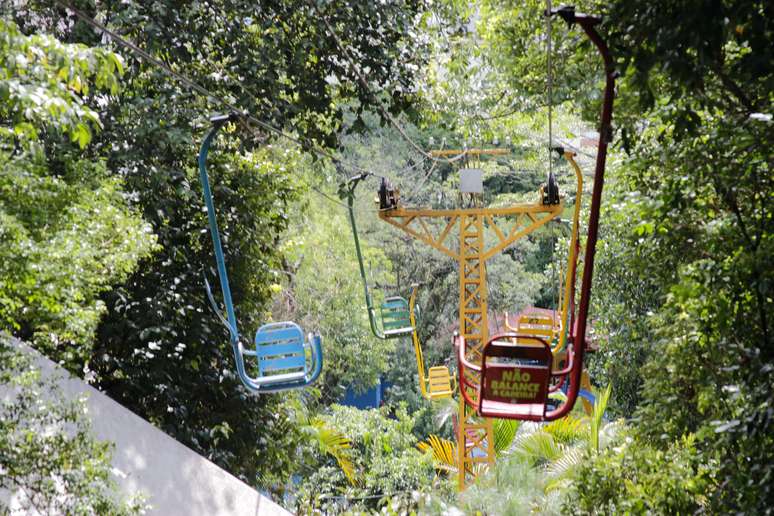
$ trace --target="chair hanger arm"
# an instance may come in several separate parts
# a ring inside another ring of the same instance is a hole
[[[347,200],[348,214],[353,234],[357,259],[358,259],[359,270],[364,287],[365,298],[367,307],[370,328],[374,336],[382,340],[386,339],[384,332],[379,330],[376,323],[376,315],[367,280],[357,229],[354,211],[354,207],[355,189],[360,181],[367,177],[364,173],[350,179],[350,186],[347,195]]]

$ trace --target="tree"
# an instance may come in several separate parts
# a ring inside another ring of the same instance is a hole
[[[130,499],[123,499],[112,478],[111,455],[111,443],[94,440],[84,403],[80,401],[68,401],[59,394],[56,383],[52,380],[41,381],[39,372],[31,363],[30,356],[20,352],[9,336],[0,334],[0,386],[4,392],[0,410],[0,485],[4,495],[0,501],[0,511],[9,514],[11,510],[47,514],[113,514],[120,515],[141,514],[143,510],[142,496],[136,495]]]
[[[299,436],[279,396],[250,397],[230,372],[234,365],[226,333],[205,302],[202,272],[213,264],[195,165],[196,146],[207,127],[206,117],[224,107],[191,91],[156,67],[126,52],[126,90],[120,103],[109,105],[103,118],[104,126],[93,152],[110,152],[108,168],[123,177],[133,201],[156,233],[160,248],[139,270],[103,298],[109,312],[99,327],[99,341],[90,362],[99,387],[176,438],[248,482],[255,483],[256,471],[263,487],[283,486]],[[422,61],[421,47],[408,44],[419,24],[420,2],[405,2],[381,6],[364,3],[271,2],[256,10],[254,3],[218,1],[181,6],[169,0],[111,5],[75,4],[162,61],[222,98],[303,142],[307,148],[336,144],[344,103],[351,100],[358,115],[379,104],[385,113],[409,110],[414,95],[411,81],[415,64]],[[210,161],[215,198],[241,330],[248,334],[267,319],[271,298],[285,273],[280,244],[291,207],[303,187],[292,179],[298,157],[286,141],[270,141],[267,129],[238,125],[221,134]],[[73,13],[44,2],[15,12],[24,26],[57,30],[68,41],[100,42],[102,37]]]
[[[401,499],[403,503],[413,507],[412,492],[428,488],[432,484],[433,474],[432,464],[415,447],[417,441],[411,431],[416,421],[402,408],[398,408],[390,418],[385,410],[359,410],[354,408],[331,405],[329,414],[320,417],[328,426],[347,437],[351,444],[349,456],[355,470],[355,485],[351,485],[338,465],[334,466],[330,457],[321,454],[321,462],[307,464],[307,476],[299,489],[298,510],[302,511],[321,510],[325,512],[357,511],[374,510],[382,506],[392,498]]]
[[[563,507],[564,511],[577,514],[682,514],[706,512],[709,508],[708,497],[717,487],[713,473],[713,465],[707,463],[695,447],[695,438],[688,438],[670,444],[665,450],[635,440],[627,433],[622,433],[613,445],[601,454],[579,464],[568,498]]]
[[[40,349],[81,367],[91,352],[92,341],[100,318],[107,308],[97,297],[116,282],[122,281],[153,248],[155,241],[149,227],[128,204],[122,190],[122,181],[108,173],[104,160],[81,158],[68,139],[82,149],[91,141],[93,132],[101,127],[99,116],[86,102],[86,94],[110,95],[116,93],[123,64],[116,54],[79,45],[66,45],[46,35],[24,36],[13,22],[0,19],[0,148],[0,159],[4,164],[0,180],[0,277],[0,322],[18,336],[29,339]]]
[[[293,224],[284,237],[283,251],[288,268],[286,287],[275,305],[274,318],[298,320],[304,326],[320,333],[324,338],[325,369],[318,385],[322,390],[322,400],[326,405],[342,399],[347,388],[365,390],[378,383],[382,375],[390,366],[389,357],[395,346],[395,341],[377,339],[371,333],[351,230],[345,206],[337,201],[334,193],[329,186],[330,193],[309,192],[290,215]],[[363,243],[362,248],[367,263],[372,266],[374,278],[379,280],[384,276],[380,273],[388,265],[383,250]],[[320,172],[315,173],[308,162],[296,169],[310,183],[325,177]]]
[[[96,91],[105,102],[116,92],[123,65],[119,56],[103,50],[63,43],[47,35],[24,36],[13,22],[0,18],[0,160],[4,165],[0,177],[0,321],[4,331],[29,339],[36,348],[64,359],[71,366],[90,356],[99,318],[106,310],[98,295],[128,276],[140,260],[150,254],[156,240],[138,214],[128,206],[119,178],[110,176],[102,159],[83,159],[72,144],[83,150],[101,126],[98,114],[86,101]],[[21,509],[43,513],[136,514],[143,508],[139,500],[121,501],[111,478],[110,445],[93,439],[82,403],[70,403],[59,397],[53,384],[41,381],[29,358],[15,350],[7,333],[0,334],[0,383],[7,392],[0,407],[0,489],[13,494]],[[12,507],[0,504],[1,513]]]
[[[545,424],[527,423],[511,420],[494,420],[494,444],[497,455],[496,465],[478,477],[475,484],[455,496],[434,494],[423,500],[421,508],[424,513],[449,513],[451,505],[458,505],[465,513],[508,514],[534,513],[547,514],[559,514],[569,492],[579,478],[578,473],[586,463],[620,440],[619,435],[623,427],[622,421],[608,422],[603,420],[611,390],[609,387],[597,397],[591,416],[581,416],[579,407],[563,418]],[[456,467],[456,452],[454,443],[433,436],[418,446],[425,452],[431,451],[438,469],[454,474]]]
[[[610,30],[624,77],[621,104],[625,112],[621,118],[623,143],[631,148],[633,159],[623,176],[629,189],[638,193],[624,206],[640,220],[628,244],[646,246],[658,288],[666,294],[651,320],[655,338],[654,351],[643,372],[644,384],[640,431],[651,443],[674,442],[695,432],[702,462],[718,466],[721,489],[714,491],[712,510],[766,512],[774,493],[766,480],[771,468],[770,386],[773,356],[771,344],[772,282],[770,262],[772,222],[764,199],[771,197],[774,128],[754,114],[770,105],[774,62],[766,48],[772,37],[771,6],[761,2],[726,2],[690,6],[663,5],[650,7],[621,3],[610,4]]]

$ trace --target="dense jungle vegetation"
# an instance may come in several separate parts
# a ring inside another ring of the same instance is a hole
[[[94,441],[77,406],[57,399],[43,408],[35,399],[45,386],[10,342],[22,340],[202,455],[296,513],[390,512],[489,514],[567,513],[600,514],[772,513],[774,505],[774,327],[774,215],[774,4],[760,0],[575,2],[579,11],[598,13],[619,73],[593,289],[590,337],[598,348],[587,363],[598,404],[587,414],[580,403],[568,417],[548,424],[496,421],[497,465],[461,494],[455,491],[456,464],[449,458],[457,403],[422,399],[410,340],[377,340],[371,334],[342,190],[359,168],[391,179],[409,205],[458,206],[458,166],[430,160],[416,149],[495,145],[512,153],[483,161],[486,204],[533,202],[552,162],[569,207],[580,201],[586,221],[596,147],[582,142],[596,137],[604,76],[598,53],[578,29],[555,19],[551,26],[553,82],[548,100],[545,2],[394,0],[383,2],[209,0],[205,2],[0,0],[0,378],[20,394],[0,404],[0,489],[24,489],[56,513],[137,513],[143,500],[113,495],[109,444]],[[249,113],[266,124],[229,123],[212,149],[209,168],[241,330],[248,335],[264,322],[290,319],[322,335],[326,367],[315,386],[281,395],[252,395],[239,383],[227,332],[207,302],[203,277],[215,278],[214,258],[195,158],[212,114],[228,112],[227,104]],[[379,220],[373,200],[379,182],[370,178],[358,191],[355,207],[369,279],[382,295],[407,294],[418,282],[419,328],[427,364],[457,366],[450,340],[458,325],[458,264]],[[531,307],[554,308],[569,232],[549,226],[510,246],[488,263],[490,317]],[[567,163],[548,153],[548,103],[552,106],[554,143],[577,147],[586,183],[579,194]],[[382,382],[388,386],[383,407],[363,410],[340,404],[347,391],[362,392]],[[88,25],[69,5],[142,48],[155,63]],[[35,427],[60,424],[61,436],[36,436]],[[203,87],[209,96],[172,76],[170,70]]]

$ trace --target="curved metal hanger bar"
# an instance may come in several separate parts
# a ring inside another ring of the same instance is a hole
[[[206,162],[210,146],[217,133],[223,125],[230,121],[238,119],[240,115],[234,113],[227,115],[218,115],[211,118],[212,126],[201,146],[198,158],[200,176],[205,204],[207,208],[208,219],[216,260],[216,264],[226,311],[225,319],[216,302],[205,276],[205,284],[208,298],[221,322],[228,328],[232,347],[234,353],[238,376],[244,385],[253,392],[262,393],[273,393],[306,386],[318,378],[322,369],[322,345],[320,336],[310,334],[304,348],[311,347],[313,367],[311,373],[300,375],[298,379],[287,379],[283,381],[272,380],[271,376],[254,378],[247,374],[244,363],[244,354],[253,354],[244,350],[239,334],[220,235],[218,229],[215,209],[206,167]]]
[[[358,235],[354,211],[355,190],[360,182],[368,177],[368,174],[363,173],[349,179],[349,188],[347,194],[347,199],[348,213],[353,235],[360,273],[363,284],[366,303],[370,327],[374,336],[385,341],[386,336],[379,328],[376,322],[376,314],[368,283]]]
[[[545,13],[549,16],[558,15],[570,25],[575,24],[580,26],[597,49],[603,61],[606,79],[602,108],[600,119],[598,149],[595,167],[594,180],[590,209],[588,230],[585,249],[584,266],[578,310],[570,335],[570,339],[574,347],[576,364],[569,376],[568,400],[558,408],[547,413],[544,419],[553,420],[565,416],[573,407],[580,391],[583,360],[587,345],[585,341],[592,283],[595,253],[598,236],[601,201],[608,143],[612,140],[612,128],[611,123],[615,90],[615,80],[618,76],[608,46],[595,27],[602,21],[601,17],[576,12],[573,6],[562,6]]]

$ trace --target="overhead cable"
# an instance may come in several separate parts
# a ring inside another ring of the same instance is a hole
[[[154,65],[170,76],[216,103],[239,115],[253,124],[285,138],[317,154],[325,157],[343,165],[355,171],[363,173],[367,171],[359,166],[349,163],[336,156],[330,152],[316,146],[311,146],[295,136],[262,120],[247,112],[220,96],[215,94],[186,76],[176,71],[132,42],[117,34],[76,8],[60,0],[54,0],[59,6],[72,12],[84,22],[106,35],[112,40],[121,45],[132,50],[144,60]]]
[[[242,110],[232,103],[210,91],[181,73],[175,71],[167,65],[144,50],[134,43],[117,34],[76,8],[59,0],[54,0],[59,6],[73,13],[84,22],[106,35],[113,41],[131,50],[141,58],[196,92],[206,97],[215,103],[219,104],[240,115],[240,118],[289,140],[304,148],[308,148],[313,152],[357,172],[372,174],[366,170],[342,159],[323,149],[307,146],[298,138]],[[345,204],[325,193],[309,183],[305,178],[300,177],[301,181],[305,183],[309,188],[329,201],[347,209]]]

